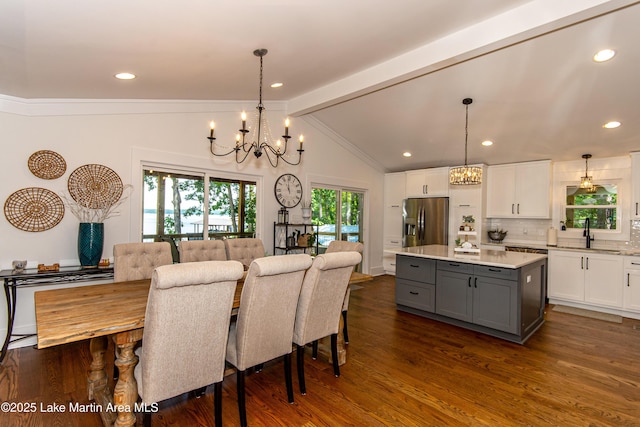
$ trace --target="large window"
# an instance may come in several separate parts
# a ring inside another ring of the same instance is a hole
[[[595,186],[595,191],[588,192],[574,185],[566,187],[566,204],[565,208],[566,218],[565,222],[567,229],[584,228],[588,218],[590,229],[613,230],[618,230],[617,218],[618,208],[618,188],[616,184],[604,184]]]
[[[256,230],[256,182],[215,178],[209,178],[202,175],[145,169],[143,177],[144,182],[143,215],[143,241],[155,241],[171,238],[175,241],[242,237],[252,237]]]

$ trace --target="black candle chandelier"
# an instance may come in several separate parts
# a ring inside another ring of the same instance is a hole
[[[251,126],[247,127],[247,114],[243,111],[241,115],[242,127],[236,137],[235,146],[229,151],[222,153],[215,152],[215,146],[218,146],[214,133],[216,124],[212,121],[210,124],[210,134],[207,138],[210,143],[210,150],[213,155],[222,157],[235,153],[235,159],[237,163],[241,163],[245,161],[250,153],[253,152],[256,158],[260,158],[264,152],[272,167],[277,167],[280,159],[291,165],[298,165],[301,161],[303,151],[303,135],[300,135],[299,140],[298,157],[297,161],[289,161],[285,156],[290,138],[289,131],[289,118],[286,119],[284,133],[281,137],[284,141],[272,139],[270,128],[264,112],[265,108],[262,101],[263,73],[263,57],[268,53],[267,49],[257,49],[252,53],[260,59],[260,72],[259,103],[257,107],[253,122]],[[246,141],[248,132],[252,134],[248,136],[248,142]]]

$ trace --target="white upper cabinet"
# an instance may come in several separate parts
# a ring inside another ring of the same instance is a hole
[[[449,168],[447,167],[406,171],[406,197],[418,197],[447,196],[449,193]]]
[[[632,185],[631,217],[636,219],[640,218],[640,152],[632,152],[631,155],[632,165],[631,167]]]
[[[402,208],[402,202],[405,197],[405,191],[406,181],[405,172],[400,172],[396,173],[389,173],[385,174],[384,183],[384,199],[385,207]]]
[[[551,218],[551,161],[539,161],[525,163],[491,166],[487,167],[487,200],[486,213],[488,218]]]

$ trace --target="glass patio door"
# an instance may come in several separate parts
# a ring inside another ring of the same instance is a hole
[[[363,242],[363,221],[364,193],[345,189],[313,187],[312,192],[312,222],[319,226],[318,231],[319,252],[323,253],[331,241],[336,240]]]

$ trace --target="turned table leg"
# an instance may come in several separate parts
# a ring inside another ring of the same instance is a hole
[[[114,341],[119,349],[119,354],[115,364],[119,370],[119,377],[114,390],[114,404],[118,414],[114,426],[134,426],[136,421],[134,410],[138,395],[137,383],[134,376],[134,369],[138,361],[138,357],[134,353],[134,347],[142,338],[143,329],[135,330],[121,333],[114,335]]]
[[[108,385],[108,378],[105,369],[105,360],[104,356],[108,345],[108,340],[106,336],[92,338],[90,341],[90,351],[92,356],[92,360],[88,377],[88,396],[89,400],[93,400],[104,409],[110,403],[112,403],[112,394]],[[103,410],[100,414],[104,426],[112,426],[117,414]]]

